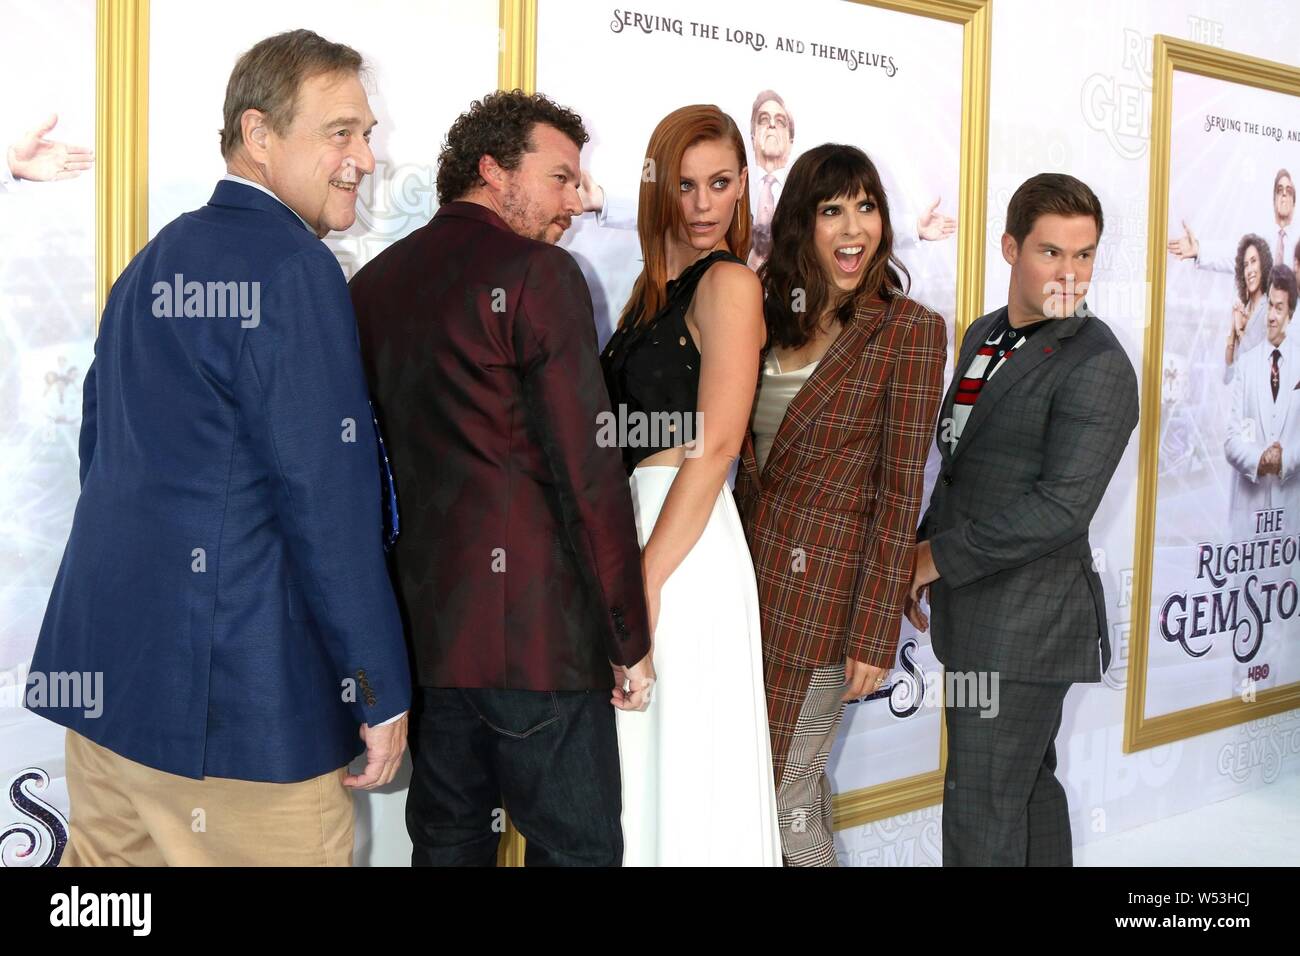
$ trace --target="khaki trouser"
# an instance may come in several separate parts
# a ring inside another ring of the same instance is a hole
[[[61,866],[351,866],[354,830],[352,795],[342,784],[346,766],[301,783],[270,783],[211,777],[198,780],[163,772],[129,760],[69,730],[65,745],[70,811],[70,839]]]

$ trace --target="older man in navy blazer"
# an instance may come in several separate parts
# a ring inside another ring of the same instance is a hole
[[[367,140],[374,120],[358,77],[362,62],[356,51],[301,30],[263,40],[241,57],[228,83],[222,148],[229,172],[205,207],[169,223],[133,260],[111,290],[84,390],[80,501],[33,659],[27,706],[66,727],[71,836],[64,864],[348,864],[354,839],[351,788],[372,788],[392,780],[405,746],[410,679],[400,622],[383,555],[380,459],[345,278],[320,237],[354,223],[357,182],[374,167]],[[102,675],[102,706],[86,710],[70,691]],[[346,766],[365,749],[366,769],[350,777]]]

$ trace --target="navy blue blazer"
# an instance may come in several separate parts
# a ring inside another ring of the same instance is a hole
[[[358,725],[379,723],[409,708],[411,684],[401,624],[384,559],[377,450],[349,292],[337,260],[285,204],[253,187],[222,180],[207,206],[169,223],[132,261],[111,289],[84,388],[80,453],[81,495],[32,661],[27,707],[133,761],[176,774],[277,782],[302,781],[341,767],[363,751]],[[102,673],[102,708],[51,691],[74,686],[49,675]]]

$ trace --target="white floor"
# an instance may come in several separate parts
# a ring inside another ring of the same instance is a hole
[[[1272,783],[1237,796],[1074,848],[1075,866],[1300,866],[1300,774],[1287,774]]]

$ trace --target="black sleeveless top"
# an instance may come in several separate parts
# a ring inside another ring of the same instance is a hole
[[[666,286],[667,303],[650,321],[638,318],[636,324],[617,329],[600,357],[618,431],[617,436],[628,475],[644,459],[664,449],[677,447],[700,437],[697,416],[700,355],[684,319],[702,275],[717,261],[745,262],[727,251],[718,249],[693,263]]]

